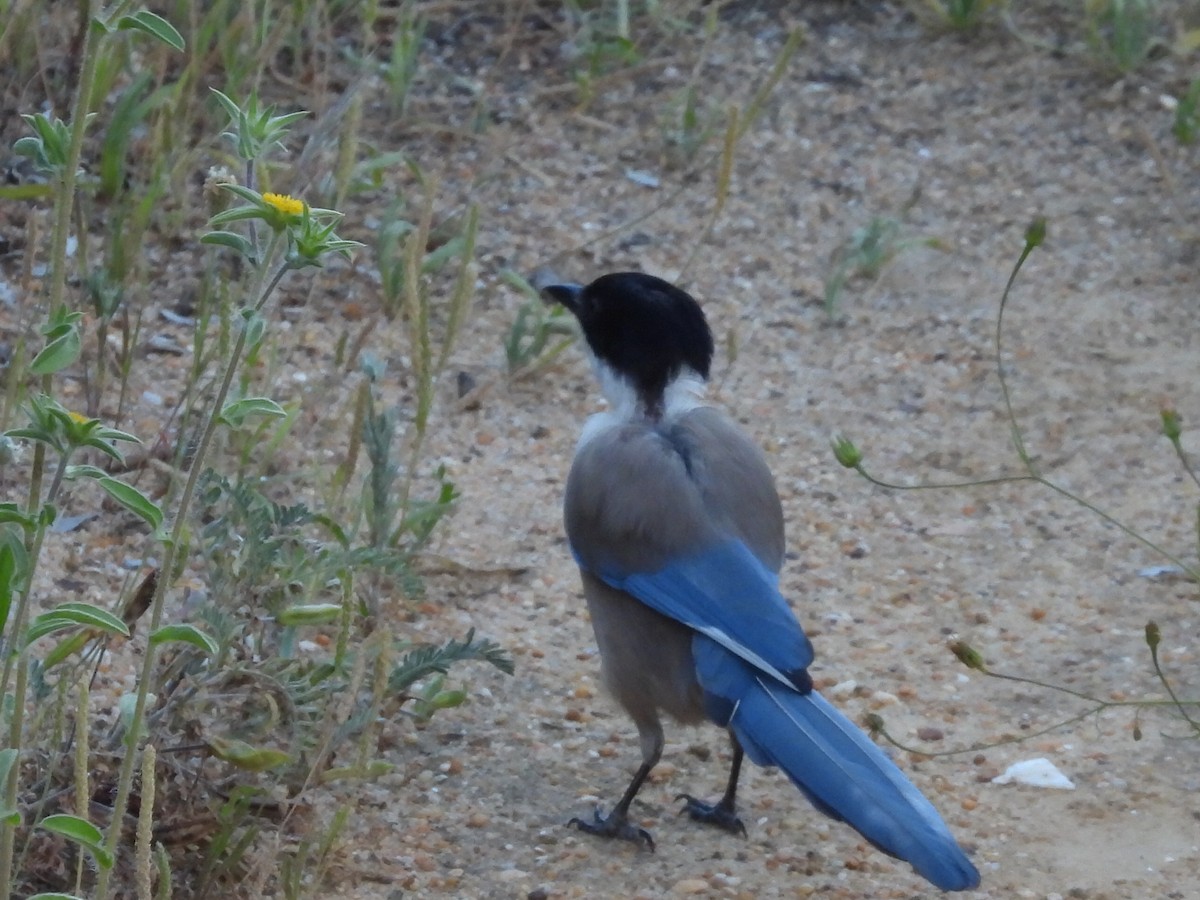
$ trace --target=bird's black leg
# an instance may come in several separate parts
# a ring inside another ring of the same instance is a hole
[[[594,811],[592,819],[588,821],[577,817],[570,820],[569,825],[587,833],[599,836],[627,840],[639,845],[644,845],[653,852],[655,848],[654,842],[649,832],[628,822],[628,810],[634,798],[651,771],[656,760],[646,762],[640,767],[621,799],[607,816],[603,816],[599,807]]]
[[[706,803],[688,794],[681,794],[676,799],[686,801],[682,812],[687,812],[691,819],[719,827],[731,833],[746,836],[746,828],[736,813],[736,790],[744,753],[736,738],[731,734],[733,753],[729,778],[725,792],[721,799],[715,804]]]

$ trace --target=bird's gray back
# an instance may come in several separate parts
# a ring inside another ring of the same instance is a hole
[[[567,534],[582,566],[596,573],[612,567],[624,572],[654,571],[679,556],[698,551],[718,541],[736,537],[768,568],[778,572],[784,556],[784,532],[782,512],[772,476],[760,449],[718,410],[701,406],[656,423],[630,423],[614,425],[591,436],[578,450],[568,480],[564,512]]]

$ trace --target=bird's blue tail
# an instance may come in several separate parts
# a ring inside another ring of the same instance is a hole
[[[710,639],[698,634],[693,643],[698,675],[714,718],[731,729],[748,755],[756,764],[780,767],[820,811],[848,823],[882,851],[909,862],[918,873],[943,890],[965,890],[978,886],[980,874],[959,846],[933,806],[870,739],[867,735],[816,692],[803,693],[769,678]]]

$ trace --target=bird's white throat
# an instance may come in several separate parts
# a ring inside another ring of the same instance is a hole
[[[635,387],[629,380],[606,363],[594,359],[594,369],[609,409],[589,417],[579,439],[580,447],[598,434],[612,427],[645,420],[647,413]],[[708,405],[705,400],[706,382],[693,370],[686,368],[666,387],[661,420],[667,422],[691,410]]]

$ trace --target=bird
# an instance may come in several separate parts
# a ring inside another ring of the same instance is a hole
[[[784,559],[784,515],[773,477],[762,451],[733,421],[704,398],[714,353],[713,333],[696,298],[662,278],[640,272],[613,272],[585,284],[557,280],[539,285],[544,302],[563,305],[576,318],[608,407],[585,421],[566,482],[563,516],[569,547],[578,566],[599,652],[604,685],[637,726],[642,762],[624,793],[606,816],[599,805],[589,818],[573,818],[568,824],[592,835],[627,840],[654,851],[654,838],[630,819],[630,805],[664,751],[664,715],[684,724],[712,723],[727,730],[732,743],[732,759],[725,794],[712,803],[684,793],[677,798],[690,818],[745,836],[735,801],[744,756],[761,766],[779,767],[818,811],[848,824],[882,852],[908,862],[918,874],[945,891],[977,887],[981,876],[932,805],[872,740],[815,690],[809,670],[815,655],[809,639],[780,590],[779,575]]]

